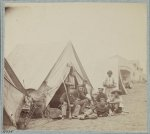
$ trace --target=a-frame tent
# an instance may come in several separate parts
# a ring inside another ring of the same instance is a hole
[[[21,82],[24,80],[25,86],[27,88],[33,88],[37,90],[46,94],[46,105],[48,105],[55,96],[53,96],[57,93],[61,91],[60,88],[64,89],[62,86],[63,82],[66,78],[70,70],[70,66],[74,67],[76,73],[76,77],[79,84],[82,84],[84,78],[85,79],[86,79],[88,84],[87,85],[88,92],[90,92],[92,88],[92,86],[86,74],[74,48],[71,42],[69,42],[67,46],[66,46],[61,54],[57,52],[61,52],[63,50],[59,50],[59,46],[54,47],[42,46],[36,46],[34,47],[30,46],[26,47],[26,46],[19,47],[13,52],[11,54],[8,59],[13,69]]]
[[[4,66],[4,79],[3,96],[3,125],[6,126],[16,126],[17,121],[18,122],[21,110],[22,104],[23,104],[24,94],[21,92],[20,91],[14,83],[9,74],[8,73],[7,69]],[[6,62],[6,59],[5,60]]]
[[[70,66],[73,66],[74,68],[74,72],[77,79],[78,84],[83,84],[83,80],[87,80],[87,89],[90,94],[90,92],[92,88],[92,86],[86,74],[80,61],[74,48],[72,44],[68,44],[58,59],[46,77],[44,81],[41,85],[38,90],[42,91],[47,92],[46,101],[46,105],[53,99],[53,100],[55,104],[58,102],[54,101],[59,98],[62,92],[63,91],[60,91],[64,89],[63,84],[64,81],[68,75],[70,71]],[[54,94],[57,92],[57,95]],[[54,97],[54,99],[52,98]]]

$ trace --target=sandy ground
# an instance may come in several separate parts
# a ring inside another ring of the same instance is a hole
[[[86,120],[80,120],[76,119],[68,120],[69,119],[63,120],[56,120],[40,119],[32,120],[29,124],[29,129],[32,130],[65,130],[90,131],[147,131],[147,106],[147,102],[146,85],[144,84],[135,84],[133,89],[128,90],[128,95],[123,96],[125,108],[124,107],[124,111],[128,111],[129,113],[130,114],[126,114],[109,117],[102,117],[97,119],[91,120],[92,119]]]

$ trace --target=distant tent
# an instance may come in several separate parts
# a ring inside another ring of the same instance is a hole
[[[130,64],[129,60],[126,59],[120,56],[116,55],[116,56],[111,57],[111,59],[116,59],[118,63],[119,75],[120,75],[119,84],[119,88],[122,89],[120,88],[124,89],[124,92],[122,93],[126,94],[127,92],[126,87],[127,89],[127,85],[130,86],[128,85],[132,86],[130,85],[132,80],[132,75],[133,71],[130,65]]]
[[[64,90],[63,83],[69,73],[70,69],[70,65],[74,67],[76,71],[76,77],[79,84],[82,84],[84,78],[85,79],[86,79],[88,84],[87,85],[88,92],[90,92],[92,87],[92,86],[86,74],[74,48],[71,42],[65,48],[61,54],[60,56],[60,53],[57,53],[61,51],[58,46],[48,47],[50,46],[31,46],[25,47],[27,46],[21,46],[17,48],[16,49],[8,58],[9,61],[13,69],[16,73],[20,81],[24,80],[26,88],[32,88],[37,90],[41,92],[46,92],[46,105],[48,105],[52,100],[52,102],[57,101],[53,98],[58,98]]]
[[[19,119],[20,114],[21,110],[22,102],[23,104],[24,94],[19,91],[19,90],[13,82],[13,80],[12,80],[7,72],[7,71],[4,67],[4,81],[3,98],[3,102],[4,100],[3,107],[3,125],[10,126],[16,126],[16,124]]]
[[[99,63],[95,65],[95,70],[96,70],[94,74],[93,73],[93,77],[92,82],[95,81],[95,87],[101,87],[103,86],[103,82],[104,82],[107,76],[107,71],[110,70],[113,72],[113,76],[117,86],[116,88],[120,89],[121,90],[123,94],[127,94],[127,90],[124,84],[125,79],[128,80],[126,79],[130,80],[130,71],[131,71],[128,65],[128,62],[124,59],[118,56],[114,56],[108,59],[106,59],[102,61],[96,62]]]
[[[144,75],[143,75],[143,68],[140,66],[140,62],[138,60],[130,60],[129,62],[130,62],[130,66],[131,66],[132,70],[134,70],[132,71],[132,79],[134,82],[142,82],[144,80]],[[145,77],[146,78],[146,77]],[[146,80],[146,79],[145,80]]]

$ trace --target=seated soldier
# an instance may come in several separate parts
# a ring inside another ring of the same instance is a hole
[[[89,109],[88,109],[83,113],[85,114],[80,115],[79,118],[80,120],[89,119],[95,119],[99,116],[97,116],[96,106],[97,92],[93,92],[92,95],[93,96],[87,95],[87,97],[89,97],[90,102]]]
[[[82,120],[87,118],[92,119],[96,119],[98,117],[104,117],[108,116],[109,112],[109,107],[106,101],[106,98],[104,97],[105,98],[101,97],[97,102],[98,94],[99,93],[95,92],[92,94],[91,103],[89,109],[86,111],[85,111],[83,115],[79,116],[79,119],[83,119]]]
[[[25,99],[25,104],[24,104],[22,109],[23,117],[24,118],[25,118],[24,123],[25,127],[27,123],[26,122],[27,118],[28,120],[28,114],[30,113],[33,103],[33,99],[30,94],[27,93],[27,94],[24,99]]]
[[[77,117],[79,114],[81,107],[77,102],[76,104],[77,98],[77,97],[75,89],[71,89],[73,88],[69,89],[68,95],[66,92],[62,94],[61,99],[60,97],[60,101],[62,104],[62,108],[61,106],[62,112],[62,119],[65,119],[67,115],[67,111],[69,107],[68,99],[69,99],[70,105],[70,106],[72,109],[72,117]]]
[[[109,114],[109,108],[108,103],[107,103],[105,98],[100,98],[100,102],[97,102],[96,108],[97,114],[99,117],[107,117]]]
[[[121,96],[119,95],[121,95],[121,91],[116,89],[112,91],[112,97],[109,102],[111,111],[112,111],[112,114],[110,115],[114,115],[122,112],[123,105],[122,101],[123,101]]]
[[[96,98],[97,102],[100,102],[101,97],[102,98],[106,100],[104,101],[107,101],[107,97],[105,93],[103,93],[104,88],[98,88],[98,94]]]
[[[88,105],[89,101],[89,100],[86,96],[87,92],[84,85],[79,85],[78,88],[78,95],[77,93],[78,97],[77,95],[78,100],[77,98],[76,103],[80,105],[81,107],[80,113],[84,113],[85,107]],[[86,95],[85,93],[86,90]]]
[[[23,108],[26,109],[28,109],[30,112],[31,106],[33,104],[33,100],[30,94],[27,94],[25,97],[25,104]]]

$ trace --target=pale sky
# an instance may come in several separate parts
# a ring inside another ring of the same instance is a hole
[[[21,45],[46,45],[51,46],[52,50],[54,43],[58,44],[59,49],[63,49],[70,40],[73,43],[79,57],[86,71],[92,69],[92,65],[97,63],[101,60],[108,58],[114,55],[119,55],[130,60],[140,60],[141,65],[144,69],[146,68],[147,34],[146,35],[147,29],[146,25],[147,23],[147,11],[146,4],[136,4],[130,3],[126,4],[93,3],[64,3],[66,4],[59,3],[55,3],[51,4],[47,4],[39,5],[41,4],[31,5],[26,4],[18,6],[17,4],[12,6],[13,8],[8,9],[6,13],[5,22],[5,58],[14,50],[16,46]]]

